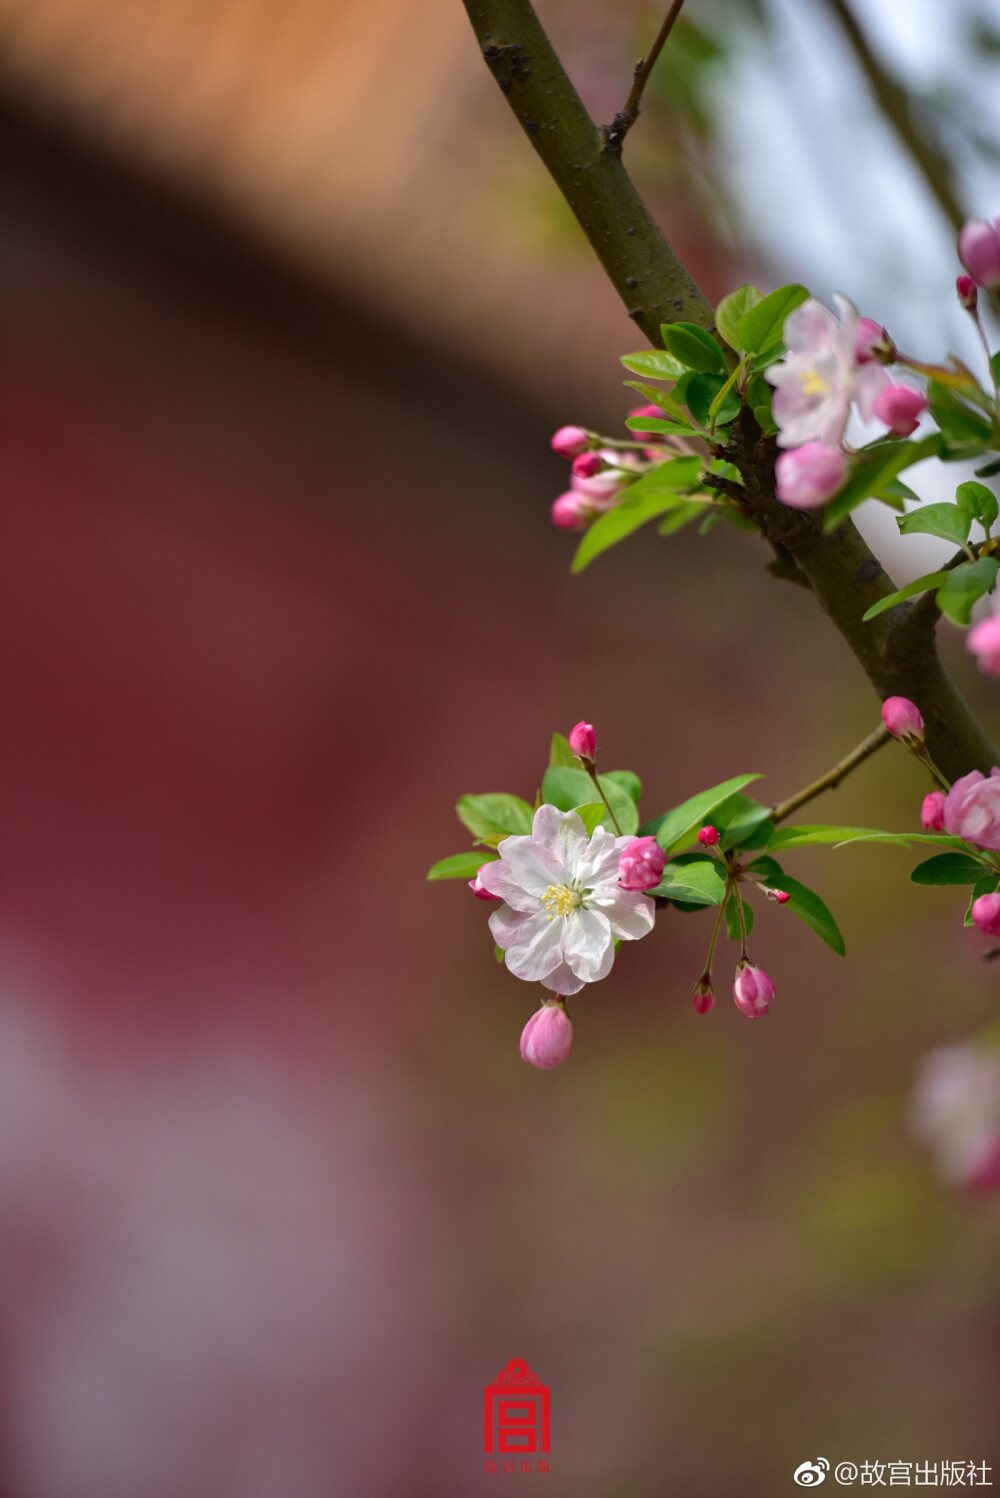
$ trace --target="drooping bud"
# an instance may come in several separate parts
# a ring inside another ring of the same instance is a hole
[[[573,753],[583,762],[585,767],[592,767],[596,757],[597,748],[596,733],[593,725],[582,720],[573,727],[568,737],[569,746]]]
[[[921,825],[925,830],[935,832],[943,832],[945,828],[944,817],[945,795],[940,791],[934,791],[929,793],[924,797],[921,808]]]
[[[964,274],[958,276],[956,280],[956,290],[962,306],[969,312],[975,314],[978,302],[978,289],[975,282],[971,276]]]
[[[660,882],[666,861],[666,853],[653,836],[645,836],[633,840],[624,848],[619,861],[619,883],[625,890],[642,891],[655,888]]]
[[[563,492],[553,503],[550,513],[551,522],[558,527],[569,530],[580,530],[585,528],[598,512],[596,508],[587,496],[574,490]]]
[[[570,425],[562,427],[556,431],[551,439],[551,448],[559,455],[566,458],[572,458],[586,450],[589,445],[589,437],[585,430],[577,426]]]
[[[891,385],[879,391],[874,402],[874,415],[888,426],[892,436],[899,438],[909,437],[917,428],[919,415],[927,408],[927,398],[923,393],[903,385]]]
[[[779,455],[775,465],[777,498],[783,503],[797,509],[819,508],[828,502],[843,485],[848,472],[848,459],[839,448],[823,442],[808,442],[799,447],[789,449]]]
[[[1000,937],[1000,893],[988,893],[979,897],[972,903],[971,912],[972,921],[981,933],[995,937]]]
[[[988,676],[1000,676],[1000,615],[995,614],[980,621],[966,635],[966,648],[975,655],[979,670]]]
[[[958,256],[977,285],[993,292],[1000,289],[1000,221],[992,223],[982,219],[970,219],[965,224],[958,235]]]
[[[762,886],[763,891],[767,898],[773,903],[781,905],[788,903],[791,897],[788,892],[766,886]]]
[[[716,846],[720,840],[720,831],[711,824],[708,824],[701,828],[697,835],[697,840],[700,845],[704,847],[709,846]]]
[[[695,1011],[698,1015],[708,1013],[714,1006],[715,1001],[714,994],[710,979],[706,973],[699,980],[692,993],[692,1004]]]
[[[490,901],[499,901],[502,897],[494,894],[488,890],[482,882],[480,878],[481,869],[477,873],[474,879],[468,881],[468,884],[477,898]]]
[[[883,702],[881,711],[883,722],[890,734],[908,744],[922,744],[924,736],[924,721],[916,705],[910,700],[900,696],[893,696]]]
[[[735,1003],[740,1012],[750,1019],[768,1014],[770,1001],[775,995],[775,987],[771,979],[764,970],[754,965],[741,962],[736,971],[733,993]]]
[[[589,451],[581,454],[574,458],[572,465],[572,473],[574,477],[583,478],[589,478],[601,472],[605,466],[605,461],[597,452]]]
[[[562,1002],[547,1001],[529,1019],[522,1032],[520,1043],[520,1053],[523,1060],[539,1069],[551,1069],[563,1063],[569,1054],[572,1043],[572,1026]]]
[[[885,364],[896,362],[897,351],[885,328],[872,319],[865,317],[859,317],[857,322],[855,344],[855,361],[859,366],[876,361]]]

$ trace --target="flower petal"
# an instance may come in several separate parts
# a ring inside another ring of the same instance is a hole
[[[576,811],[561,811],[547,803],[540,806],[535,812],[532,830],[532,838],[542,846],[559,869],[560,878],[552,882],[572,882],[576,866],[587,850],[589,839],[583,823]]]
[[[620,886],[605,885],[587,898],[587,907],[599,910],[609,921],[611,933],[615,939],[626,940],[639,939],[651,930],[655,922],[655,902],[642,893],[623,890]]]
[[[523,855],[516,853],[514,858],[503,858],[487,863],[480,871],[480,882],[490,893],[504,899],[514,911],[530,913],[539,910],[542,895],[553,881],[552,872],[543,869],[527,849]],[[530,843],[531,837],[507,838],[504,844],[516,841]]]
[[[534,914],[513,912],[504,907],[491,916],[489,924],[497,944],[505,949],[505,960],[508,968],[514,975],[527,981],[539,981],[562,963],[562,926],[566,923],[561,919],[550,919],[544,908]]]
[[[570,996],[580,991],[585,985],[584,980],[576,976],[566,962],[561,962],[559,966],[540,981],[544,987],[563,996]]]
[[[630,837],[617,837],[604,827],[600,825],[593,834],[588,847],[579,859],[576,866],[576,879],[581,887],[591,887],[607,880],[618,880],[620,854],[631,841]]]
[[[611,968],[614,956],[614,947],[610,924],[606,915],[596,910],[580,907],[566,922],[566,929],[563,940],[563,951],[565,959],[576,976],[585,982],[595,982],[605,977]]]

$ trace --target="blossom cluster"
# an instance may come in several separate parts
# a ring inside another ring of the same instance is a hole
[[[636,442],[607,446],[609,440],[578,426],[568,425],[557,430],[551,440],[551,447],[557,454],[571,461],[570,487],[556,498],[551,507],[551,520],[560,529],[581,530],[621,501],[628,486],[664,458],[665,450],[654,433],[638,433]],[[629,410],[629,417],[662,417],[663,413],[657,406],[643,405]]]

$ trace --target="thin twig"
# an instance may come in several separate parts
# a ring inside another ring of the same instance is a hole
[[[616,114],[610,126],[604,127],[606,148],[620,151],[626,135],[638,117],[643,91],[683,4],[683,0],[672,0],[671,6],[649,51],[635,66],[632,86],[624,108]]]
[[[890,739],[891,735],[885,725],[881,725],[871,733],[849,754],[822,777],[786,800],[771,806],[770,821],[777,823],[826,790],[834,788],[853,770]]]

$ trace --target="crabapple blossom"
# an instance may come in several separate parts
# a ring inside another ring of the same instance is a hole
[[[551,506],[550,515],[553,524],[562,529],[573,530],[584,529],[599,512],[599,508],[584,495],[574,490],[569,490],[558,496]]]
[[[944,810],[944,824],[948,833],[983,848],[995,851],[1000,850],[1000,767],[993,767],[988,778],[975,770],[955,781],[945,799]]]
[[[557,430],[551,439],[551,448],[558,454],[566,458],[572,458],[585,451],[589,445],[589,437],[585,430],[577,426],[568,425]]]
[[[600,825],[589,838],[579,814],[543,804],[535,811],[531,834],[507,837],[498,844],[499,859],[479,871],[483,885],[506,903],[490,917],[490,928],[497,945],[504,950],[507,967],[515,976],[540,983],[557,993],[567,996],[607,976],[613,963],[616,940],[637,940],[653,929],[655,903],[642,893],[624,890],[618,882],[620,856],[631,840],[628,836],[616,837]]]
[[[922,743],[924,735],[924,721],[916,705],[910,700],[900,696],[893,696],[883,702],[881,712],[883,723],[891,735],[907,743],[913,742]]]
[[[882,364],[873,358],[857,363],[858,313],[845,297],[834,295],[839,317],[812,297],[791,311],[784,324],[784,340],[788,351],[784,359],[765,370],[765,378],[776,388],[771,410],[779,429],[778,446],[795,449],[813,441],[834,447],[844,436],[851,400],[856,402],[863,417],[870,420],[875,396],[889,381]]]
[[[703,975],[696,985],[692,995],[692,1004],[697,1014],[706,1014],[714,1007],[715,999],[711,983],[708,975]]]
[[[710,824],[701,828],[697,835],[697,841],[702,846],[714,846],[718,844],[720,839],[720,835],[719,830]]]
[[[601,472],[606,466],[603,458],[597,452],[589,451],[576,456],[573,461],[571,471],[574,478],[589,478]]]
[[[927,399],[924,394],[904,385],[890,385],[879,392],[874,401],[874,415],[888,426],[891,435],[898,438],[908,437],[917,429],[919,416],[927,407]]]
[[[770,1001],[775,995],[775,987],[772,980],[763,969],[746,962],[741,962],[737,969],[733,991],[734,1000],[739,1011],[750,1019],[768,1014]]]
[[[572,1043],[572,1025],[563,1005],[554,1001],[547,1001],[529,1019],[523,1029],[520,1041],[520,1052],[523,1060],[540,1069],[551,1069],[563,1063],[568,1056]]]
[[[767,886],[762,886],[763,892],[770,902],[782,905],[788,903],[791,897],[788,892]]]
[[[931,791],[924,797],[921,808],[921,825],[925,830],[935,832],[943,832],[945,828],[944,817],[945,795],[940,791]]]
[[[990,1189],[1000,1186],[1000,1053],[966,1042],[937,1048],[924,1058],[916,1080],[909,1113],[910,1127],[915,1137],[930,1146],[943,1179],[953,1186]]]
[[[978,289],[975,282],[971,276],[964,274],[957,277],[956,282],[956,290],[962,306],[971,313],[976,313],[978,301]]]
[[[573,727],[568,736],[568,741],[571,751],[585,762],[594,762],[597,750],[596,732],[593,725],[582,720]]]
[[[1000,614],[995,613],[976,624],[969,632],[966,638],[966,648],[975,655],[978,667],[985,675],[1000,676]]]
[[[483,885],[480,877],[481,869],[477,873],[474,879],[468,881],[468,884],[477,898],[488,901],[494,901],[499,899],[500,897],[493,894]]]
[[[647,404],[631,408],[627,414],[629,418],[651,418],[661,420],[665,418],[666,414],[660,407],[653,404]],[[636,439],[656,441],[660,439],[661,433],[633,430],[633,435]]]
[[[972,902],[971,917],[973,922],[979,931],[986,935],[1000,937],[1000,893],[993,892],[982,895]]]
[[[837,447],[817,441],[810,441],[794,449],[780,454],[775,465],[777,498],[790,507],[800,509],[818,508],[827,503],[842,486],[847,474],[848,462],[844,453]]]
[[[958,236],[958,256],[976,284],[992,292],[1000,288],[1000,219],[991,223],[980,219],[970,219],[965,223]]]
[[[645,836],[631,841],[621,854],[619,866],[619,881],[623,889],[639,891],[655,888],[660,882],[666,861],[666,853],[653,836]]]
[[[856,363],[862,365],[877,360],[884,363],[891,362],[895,349],[885,329],[871,318],[859,317],[857,321],[854,352]]]

